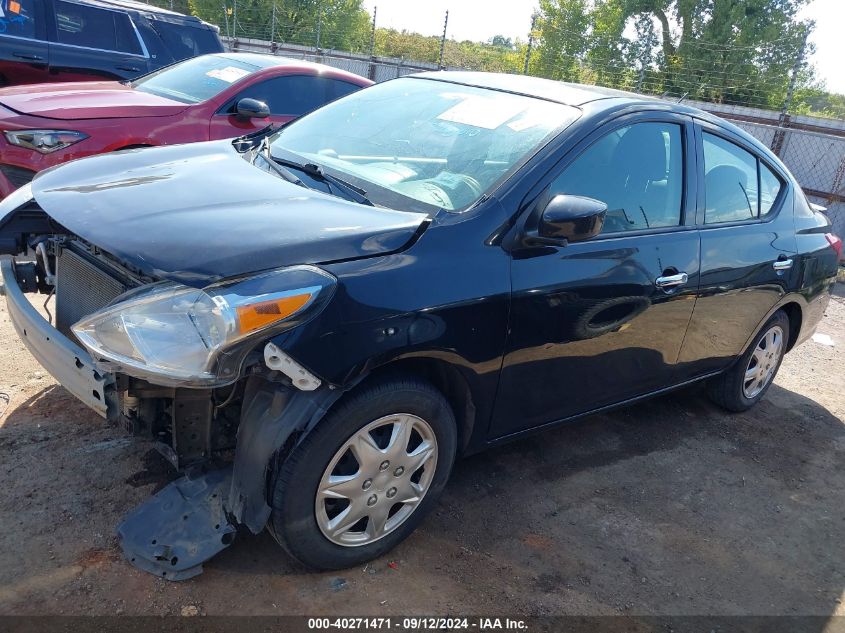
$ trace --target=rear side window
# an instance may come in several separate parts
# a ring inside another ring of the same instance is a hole
[[[782,186],[780,179],[753,154],[723,138],[704,132],[703,144],[705,171],[705,224],[741,221],[760,218],[771,212]]]
[[[141,55],[142,51],[139,41],[128,15],[124,13],[60,0],[55,1],[57,41],[62,44]]]
[[[162,40],[167,50],[172,55],[174,62],[204,54],[222,52],[223,48],[216,33],[209,28],[200,28],[188,25],[167,22],[159,19],[150,20],[150,24]]]
[[[269,79],[245,88],[224,110],[228,114],[236,113],[238,99],[252,98],[266,103],[272,115],[283,115],[300,116],[340,97],[360,89],[353,84],[329,78],[303,75],[289,75]]]
[[[41,0],[0,0],[0,35],[8,35],[31,39],[43,39],[43,33]]]
[[[678,124],[646,122],[636,124],[613,131],[596,142],[581,154],[551,185],[551,195],[565,194],[586,196],[603,202],[609,206],[602,233],[676,226],[680,225],[683,184],[683,161],[682,130]]]
[[[760,194],[760,206],[761,204],[760,216],[764,217],[772,211],[775,201],[782,187],[780,179],[767,167],[760,162],[760,179],[761,183]]]

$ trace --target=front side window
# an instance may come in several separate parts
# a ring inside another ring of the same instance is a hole
[[[130,85],[137,90],[153,94],[185,103],[198,103],[214,97],[227,88],[256,71],[257,67],[223,56],[209,55],[190,59],[147,75],[136,80]]]
[[[226,108],[226,113],[231,114],[236,113],[237,101],[244,98],[252,98],[266,103],[272,115],[281,115],[300,116],[359,88],[351,84],[319,76],[289,75],[269,79],[245,88]],[[345,92],[334,84],[341,84],[354,88]]]
[[[551,138],[573,122],[580,114],[576,108],[535,98],[481,88],[422,78],[403,78],[382,83],[357,92],[308,114],[282,129],[272,141],[273,156],[290,158],[290,154],[334,172],[365,190],[376,203],[430,211],[437,209],[459,210],[470,206],[532,155]]]
[[[91,6],[56,0],[55,4],[57,37],[59,43],[89,48],[121,52],[138,55],[142,54],[140,43],[128,15],[124,13]]]
[[[682,130],[680,124],[645,122],[631,125],[611,132],[594,143],[569,165],[551,185],[551,195],[567,194],[589,197],[605,203],[608,209],[602,233],[606,233],[678,226],[681,222],[683,182],[683,161]]]

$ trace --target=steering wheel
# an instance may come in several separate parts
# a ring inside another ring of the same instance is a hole
[[[459,178],[460,183],[466,186],[471,192],[471,199],[478,199],[483,193],[483,189],[480,183],[474,177],[460,173]]]

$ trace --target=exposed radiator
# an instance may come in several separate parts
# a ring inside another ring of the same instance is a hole
[[[84,317],[89,315],[107,305],[114,299],[128,289],[124,284],[71,250],[64,248],[57,259],[56,272],[56,326],[59,331],[72,338],[71,326]]]

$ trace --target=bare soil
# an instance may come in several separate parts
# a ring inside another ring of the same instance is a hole
[[[845,347],[845,293],[841,285],[818,331],[831,337],[834,347],[810,340],[788,356],[767,398],[748,414],[728,415],[710,404],[698,389],[686,390],[627,409],[597,416],[460,461],[436,512],[397,550],[365,567],[324,574],[308,573],[289,560],[268,535],[241,534],[233,546],[208,564],[202,576],[179,583],[167,582],[137,570],[123,560],[113,531],[121,516],[171,479],[169,468],[147,443],[126,437],[73,399],[31,357],[16,336],[3,305],[0,314],[0,614],[262,614],[497,614],[520,615],[597,614],[728,614],[845,615]]]

